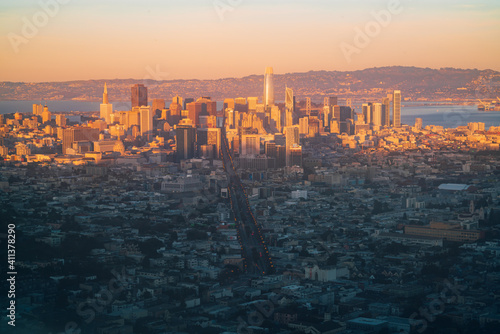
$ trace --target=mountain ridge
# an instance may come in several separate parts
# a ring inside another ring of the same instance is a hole
[[[500,72],[489,69],[483,70],[476,69],[444,68],[436,69],[411,66],[384,66],[352,71],[330,71],[322,70],[274,74],[274,83],[276,100],[281,100],[280,94],[284,96],[285,85],[292,88],[298,99],[309,97],[316,101],[328,95],[336,95],[340,98],[364,98],[368,99],[381,98],[394,89],[399,89],[407,99],[414,100],[452,99],[464,101],[482,99],[495,99],[500,93]],[[103,84],[107,83],[110,101],[127,101],[130,97],[130,86],[137,83],[146,84],[149,98],[163,98],[167,100],[176,95],[196,98],[202,96],[210,96],[214,99],[255,96],[261,97],[263,86],[263,75],[254,74],[238,78],[157,80],[149,79],[99,79],[33,83],[0,81],[0,100],[75,100],[98,101],[102,98]]]

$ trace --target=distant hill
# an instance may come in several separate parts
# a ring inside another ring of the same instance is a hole
[[[404,98],[414,100],[432,100],[477,101],[477,99],[494,99],[500,95],[500,72],[489,70],[444,68],[438,69],[394,66],[352,71],[313,71],[302,73],[274,74],[275,101],[284,101],[285,86],[292,88],[298,99],[310,97],[319,103],[326,96],[338,96],[341,100],[347,98],[377,101],[394,89],[400,89]],[[101,101],[104,82],[107,82],[110,101],[128,101],[130,97],[130,86],[140,82],[148,86],[148,99],[161,98],[169,100],[177,94],[183,97],[192,97],[209,96],[213,99],[220,100],[227,98],[255,96],[261,97],[263,89],[263,75],[253,75],[240,78],[228,78],[212,80],[167,80],[163,81],[126,79],[100,80],[88,80],[61,82],[34,83],[0,82],[0,100],[76,100]]]

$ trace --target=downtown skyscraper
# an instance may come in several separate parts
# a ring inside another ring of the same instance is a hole
[[[293,124],[293,115],[295,108],[295,98],[293,94],[293,90],[290,88],[286,87],[285,94],[285,126],[292,126]]]
[[[265,71],[264,80],[264,84],[263,103],[266,110],[274,105],[274,95],[273,74],[273,68],[271,67],[267,67]]]
[[[397,128],[401,127],[401,91],[399,90],[394,90],[393,95],[393,127]]]
[[[105,120],[106,123],[110,124],[111,122],[111,115],[113,112],[113,105],[109,103],[108,97],[107,86],[105,82],[103,96],[103,101],[101,105],[100,106],[100,118]]]
[[[148,105],[148,101],[147,88],[142,84],[135,84],[135,85],[131,87],[131,104],[132,108],[135,107],[146,106]]]

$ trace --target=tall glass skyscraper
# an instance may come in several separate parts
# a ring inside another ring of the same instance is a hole
[[[148,106],[147,88],[142,84],[135,84],[135,85],[131,87],[131,106],[133,107]]]
[[[266,109],[274,105],[274,96],[273,75],[273,68],[271,67],[267,67],[265,72],[264,81],[264,87],[263,102],[264,106]]]
[[[401,91],[399,90],[395,90],[393,94],[393,127],[401,127]]]

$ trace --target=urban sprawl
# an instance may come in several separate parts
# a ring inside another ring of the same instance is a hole
[[[16,328],[27,333],[315,333],[497,333],[500,323],[500,123],[487,129],[480,121],[453,128],[422,124],[421,117],[412,125],[401,124],[403,90],[393,90],[356,110],[348,98],[341,106],[337,97],[325,97],[323,103],[295,100],[292,86],[281,93],[285,103],[275,103],[272,68],[265,69],[263,97],[226,98],[221,108],[208,95],[196,99],[174,96],[167,109],[165,99],[155,98],[149,104],[147,86],[138,83],[131,87],[131,110],[114,110],[105,85],[100,112],[51,112],[48,106],[33,104],[33,111],[0,115],[0,205],[4,231],[16,225]],[[9,291],[9,282],[4,280],[4,291]]]

